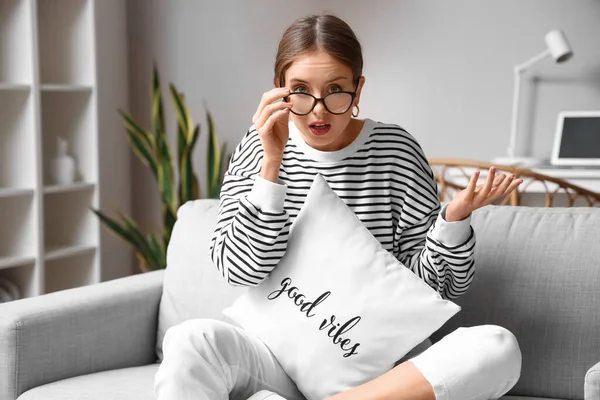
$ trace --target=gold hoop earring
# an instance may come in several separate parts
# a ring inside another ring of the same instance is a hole
[[[358,105],[356,105],[353,107],[352,114],[351,114],[354,118],[358,117],[360,110]],[[356,108],[356,114],[354,111],[354,107]]]

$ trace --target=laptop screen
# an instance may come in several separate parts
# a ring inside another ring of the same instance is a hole
[[[596,159],[600,158],[600,117],[570,117],[566,116],[564,119],[558,157],[561,158],[573,158]]]

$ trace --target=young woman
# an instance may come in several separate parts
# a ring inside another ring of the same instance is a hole
[[[468,187],[442,208],[438,199],[435,179],[422,149],[413,136],[399,126],[358,118],[361,92],[365,83],[361,47],[350,26],[331,14],[300,18],[286,30],[280,42],[275,64],[274,88],[264,94],[254,117],[252,126],[234,152],[222,187],[219,216],[209,251],[215,266],[232,285],[258,285],[266,278],[285,253],[290,226],[298,214],[315,175],[319,172],[386,249],[445,298],[452,299],[464,293],[473,279],[475,234],[469,222],[472,211],[510,193],[522,182],[512,176],[498,175],[492,167],[486,182],[477,186],[478,174],[472,175]],[[303,399],[297,388],[264,344],[232,325],[212,320],[191,320],[170,329],[163,342],[164,360],[156,376],[156,392],[159,399],[266,399]],[[458,329],[430,347],[419,346],[387,373],[348,391],[333,396],[329,400],[421,399],[482,400],[499,398],[515,384],[520,376],[521,356],[515,336],[497,325]]]

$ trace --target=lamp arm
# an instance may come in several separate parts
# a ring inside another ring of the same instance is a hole
[[[522,71],[518,71],[515,67],[515,74],[513,94],[513,102],[511,124],[510,136],[509,145],[507,152],[508,157],[513,158],[517,155],[515,153],[516,143],[517,125],[518,121],[519,107],[520,92]]]
[[[523,73],[524,71],[530,67],[543,59],[547,56],[551,55],[551,53],[550,49],[547,49],[542,52],[523,63],[515,66],[514,68],[515,74],[519,73]]]
[[[547,49],[523,63],[514,66],[514,78],[513,101],[511,127],[509,145],[507,152],[508,156],[512,158],[516,156],[515,152],[516,146],[516,140],[518,124],[519,108],[522,74],[530,67],[551,54],[551,50]]]

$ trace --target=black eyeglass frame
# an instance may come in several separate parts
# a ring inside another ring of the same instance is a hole
[[[330,93],[325,96],[318,98],[311,94],[302,92],[292,92],[287,96],[282,99],[287,102],[290,95],[295,94],[307,95],[313,98],[313,104],[311,108],[308,112],[304,113],[300,113],[294,112],[291,108],[290,111],[294,114],[300,116],[304,116],[309,114],[313,111],[316,106],[318,102],[322,102],[323,105],[328,112],[334,115],[342,115],[348,112],[352,107],[354,101],[357,95],[357,92],[360,81],[360,76],[356,81],[356,86],[354,92],[346,91],[342,91]],[[351,99],[349,107],[345,111],[341,112],[332,112],[327,106],[324,100],[328,96],[342,93],[351,95]]]

